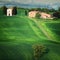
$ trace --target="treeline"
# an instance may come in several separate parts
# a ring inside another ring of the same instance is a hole
[[[59,6],[58,10],[56,10],[52,8],[53,9],[43,8],[26,8],[16,7],[16,6],[12,8],[13,10],[13,15],[16,15],[17,13],[17,9],[21,9],[25,11],[26,12],[24,12],[26,16],[27,16],[30,11],[38,11],[48,13],[52,15],[52,16],[56,18],[60,18],[60,8]],[[4,6],[0,8],[4,9],[3,10],[3,14],[5,14],[6,16],[7,12],[7,8],[8,7]]]
[[[58,10],[56,10],[52,8],[53,9],[41,8],[29,8],[31,9],[25,8],[21,8],[19,9],[24,9],[25,11],[25,15],[28,15],[28,12],[33,11],[38,11],[47,13],[52,15],[52,17],[56,18],[60,18],[60,8],[59,6]]]
[[[58,10],[56,10],[52,8],[53,9],[43,8],[23,8],[14,6],[13,9],[21,9],[31,11],[39,11],[49,13],[49,12],[53,12],[60,11],[60,7],[59,6]],[[5,6],[0,7],[6,9],[8,8]]]

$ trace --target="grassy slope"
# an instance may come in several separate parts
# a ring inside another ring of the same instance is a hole
[[[58,20],[54,21],[55,20],[51,21],[53,20],[48,21],[44,21],[42,22],[42,26],[44,26],[44,28],[48,31],[46,32],[50,32],[49,33],[53,39],[53,41],[60,42],[60,20],[56,19]]]
[[[44,34],[49,40],[57,42],[60,42],[60,20],[55,20],[57,21],[46,19],[48,20],[44,19],[46,20],[41,19],[37,20],[39,19],[28,18],[30,19],[36,23],[36,24]]]
[[[0,32],[0,60],[6,60],[4,59],[9,60],[32,60],[33,58],[33,52],[32,45],[35,44],[42,44],[46,45],[49,49],[49,53],[44,56],[42,56],[44,57],[40,59],[43,60],[60,60],[60,47],[59,49],[60,45],[60,44],[55,43],[48,40],[47,39],[47,38],[35,23],[28,18],[26,17],[21,16],[17,15],[19,16],[8,17],[4,16],[0,16],[0,29],[1,27]]]
[[[48,29],[51,30],[53,35],[54,35],[55,39],[60,42],[60,23],[45,23],[46,26],[51,28]]]

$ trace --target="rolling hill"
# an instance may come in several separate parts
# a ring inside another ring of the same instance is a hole
[[[56,31],[60,31],[59,30],[60,22],[59,21],[55,21],[54,23],[54,21],[50,21],[49,19],[49,21],[45,21],[41,20],[42,21],[36,21],[36,19],[32,19],[27,17],[28,16],[23,15],[25,14],[23,13],[22,12],[20,16],[20,12],[19,14],[20,10],[18,10],[18,15],[10,17],[5,16],[1,15],[1,11],[0,14],[0,60],[34,60],[33,51],[32,45],[41,44],[46,46],[49,50],[50,51],[39,59],[42,60],[60,60],[60,42],[57,38],[57,37],[56,38],[56,40],[52,40],[52,37],[54,37],[54,36],[50,37],[51,39],[50,40],[46,34],[45,35],[43,31],[45,31],[47,33],[48,32],[48,35],[51,36],[52,35],[49,31],[50,31],[55,34],[55,36],[58,36],[59,35],[60,37],[60,34],[58,33],[56,34]],[[45,28],[40,28],[43,27]],[[55,29],[56,27],[56,30]],[[44,29],[46,30],[43,30]],[[48,31],[47,30],[48,28]]]

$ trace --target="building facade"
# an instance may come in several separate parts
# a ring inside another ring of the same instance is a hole
[[[51,15],[44,12],[34,11],[30,11],[28,14],[28,16],[32,18],[36,17],[36,14],[39,13],[40,14],[40,18],[48,19],[52,19],[52,16]]]
[[[13,10],[11,9],[7,9],[7,16],[12,16],[13,14]]]

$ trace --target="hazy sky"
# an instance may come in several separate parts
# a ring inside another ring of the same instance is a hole
[[[10,2],[15,1],[13,2],[24,3],[31,3],[35,4],[44,3],[55,3],[60,2],[60,0],[0,0],[0,2],[8,2],[6,3]]]

